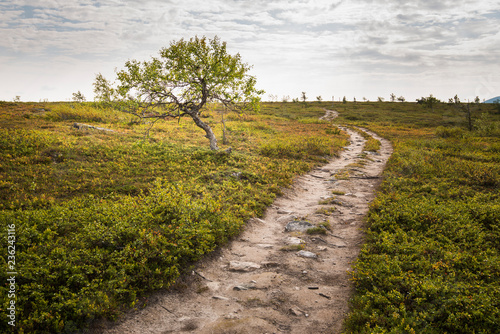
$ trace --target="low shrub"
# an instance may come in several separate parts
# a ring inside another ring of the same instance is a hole
[[[276,158],[301,159],[323,159],[327,156],[334,156],[339,149],[344,144],[344,140],[335,140],[327,137],[315,136],[302,137],[296,136],[287,136],[283,137],[277,137],[260,146],[260,153],[264,156]]]
[[[356,293],[351,303],[352,309],[346,321],[346,333],[496,333],[500,323],[500,255],[499,251],[500,213],[498,186],[499,171],[496,165],[489,162],[488,145],[475,143],[473,135],[463,139],[452,131],[451,136],[447,135],[436,138],[414,138],[396,141],[394,154],[385,173],[386,178],[381,192],[372,204],[368,219],[367,241],[356,263],[352,277],[356,287]],[[440,129],[440,134],[449,133]]]
[[[238,232],[243,222],[241,218],[233,216],[220,200],[203,191],[157,181],[149,192],[136,197],[129,196],[106,200],[89,197],[84,200],[73,201],[64,206],[54,206],[47,210],[36,210],[12,212],[3,212],[0,218],[2,226],[15,224],[17,232],[16,258],[18,265],[17,283],[20,288],[17,293],[17,328],[19,332],[29,333],[42,332],[69,332],[81,327],[94,318],[116,316],[120,305],[134,306],[138,294],[170,286],[180,274],[193,262]],[[1,308],[8,308],[7,287],[1,286]],[[1,327],[6,330],[8,320],[3,313]],[[6,281],[6,270],[0,274],[2,281]],[[4,235],[1,243],[6,244]]]
[[[460,127],[446,127],[440,126],[436,128],[435,133],[437,137],[446,138],[462,138],[464,137],[466,133],[465,129],[464,129]]]

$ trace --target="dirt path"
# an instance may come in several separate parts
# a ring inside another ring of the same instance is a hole
[[[352,293],[348,272],[357,256],[363,241],[363,220],[386,162],[393,150],[389,142],[371,133],[377,139],[381,141],[382,147],[378,154],[363,153],[364,138],[354,131],[343,128],[351,137],[351,143],[340,156],[326,165],[298,178],[292,187],[267,210],[263,219],[255,219],[250,222],[241,236],[227,247],[216,252],[211,259],[197,265],[192,275],[177,285],[177,289],[152,296],[147,307],[131,313],[116,325],[102,325],[92,333],[140,334],[157,333],[243,334],[270,333],[339,333],[348,308],[348,301]],[[325,234],[311,234],[295,231],[288,232],[284,229],[291,221],[306,221],[316,226],[323,224],[329,227]],[[336,174],[343,170],[349,170],[349,178]],[[327,113],[326,117],[334,117],[333,113]]]

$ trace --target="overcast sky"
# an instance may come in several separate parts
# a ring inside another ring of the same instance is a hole
[[[81,91],[89,101],[94,99],[92,84],[98,72],[112,80],[116,68],[121,69],[128,59],[146,60],[158,54],[159,49],[169,45],[171,41],[196,36],[218,37],[227,42],[230,53],[240,53],[244,61],[254,66],[251,73],[257,77],[258,88],[265,90],[264,100],[271,96],[298,98],[303,91],[311,101],[322,95],[323,101],[341,97],[374,100],[379,96],[388,100],[391,92],[410,101],[431,94],[446,101],[456,94],[463,100],[479,97],[483,100],[500,95],[500,0],[287,0],[266,1],[262,0],[73,0],[0,0],[0,100],[10,101],[19,95],[22,101],[68,101],[74,92]]]

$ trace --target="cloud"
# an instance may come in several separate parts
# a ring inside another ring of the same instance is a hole
[[[497,0],[446,0],[437,2],[433,0],[353,0],[349,1],[299,0],[253,1],[231,0],[170,0],[121,1],[113,0],[20,0],[13,3],[0,3],[0,56],[0,63],[14,64],[16,69],[28,73],[35,66],[55,66],[55,59],[74,64],[75,70],[84,63],[87,72],[93,63],[112,68],[123,66],[123,60],[148,58],[171,41],[196,35],[211,37],[218,35],[227,42],[230,52],[240,52],[244,60],[255,65],[254,69],[263,83],[269,82],[268,91],[306,83],[319,89],[322,81],[325,89],[357,89],[359,81],[349,79],[349,75],[361,78],[367,85],[385,73],[410,77],[448,76],[466,72],[472,68],[480,75],[491,72],[492,67],[498,69],[497,60],[500,54],[500,13]],[[339,83],[331,77],[342,78],[343,84]],[[278,81],[287,82],[279,87]],[[386,85],[395,81],[389,78]]]

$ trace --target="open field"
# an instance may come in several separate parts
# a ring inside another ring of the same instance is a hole
[[[19,333],[72,333],[100,317],[114,318],[125,308],[143,306],[147,292],[169,287],[192,263],[236,235],[250,217],[259,217],[278,194],[297,176],[324,162],[347,145],[346,135],[327,121],[317,121],[327,107],[339,111],[338,123],[363,126],[392,141],[394,148],[381,190],[368,215],[366,243],[352,273],[357,290],[346,324],[346,333],[493,333],[500,325],[500,279],[499,275],[500,215],[499,197],[500,175],[500,115],[493,104],[471,106],[474,131],[468,131],[465,115],[456,105],[439,104],[432,111],[414,103],[271,103],[264,104],[260,114],[225,113],[227,141],[234,153],[211,152],[202,132],[188,120],[159,122],[151,129],[149,138],[144,137],[148,124],[138,124],[128,116],[88,103],[17,104],[0,102],[0,220],[3,227],[15,225],[16,327]],[[213,126],[218,138],[222,138],[221,110],[208,111],[206,120]],[[8,265],[6,252],[9,239],[5,231],[1,236],[4,251],[1,281],[7,282]],[[2,311],[9,307],[9,286],[1,285],[0,297]],[[111,129],[115,132],[73,128],[75,122]],[[1,331],[9,329],[7,313],[2,312]]]

